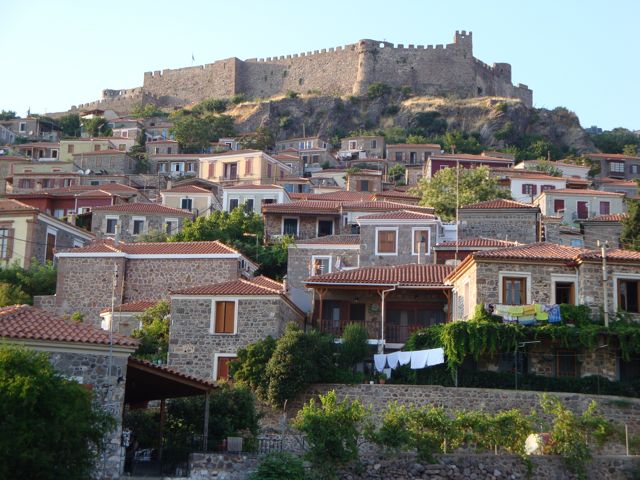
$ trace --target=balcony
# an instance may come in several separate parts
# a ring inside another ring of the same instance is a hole
[[[402,344],[406,342],[412,333],[416,331],[431,326],[426,324],[411,324],[407,325],[387,324],[385,328],[386,333],[385,338],[386,343],[397,343]],[[358,323],[365,326],[364,322],[357,320],[325,320],[320,321],[320,332],[327,333],[337,337],[341,337],[346,326],[351,323]],[[372,325],[369,325],[367,329],[369,333],[369,338],[376,339],[379,337],[379,327],[375,328],[375,332],[372,331]]]

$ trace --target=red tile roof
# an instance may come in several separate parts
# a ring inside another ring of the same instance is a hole
[[[160,204],[152,203],[125,203],[116,205],[92,207],[94,212],[121,212],[130,213],[153,214],[159,214],[189,216],[193,214],[185,210],[165,206]]]
[[[90,244],[84,247],[79,247],[71,249],[61,250],[61,253],[77,254],[92,253],[121,253],[135,255],[198,255],[239,254],[238,252],[219,241],[181,242],[153,242],[119,243],[116,245],[112,240],[103,240],[90,243]]]
[[[27,305],[14,305],[0,308],[0,337],[11,339],[36,340],[94,344],[109,345],[110,334],[103,330],[87,325],[66,321],[43,310]],[[136,347],[139,341],[117,334],[113,334],[113,344],[119,346]]]
[[[428,143],[424,144],[413,144],[400,143],[396,144],[387,144],[387,148],[427,148],[434,149],[434,148],[439,150],[441,149],[441,145],[437,144],[432,144]]]
[[[142,312],[149,308],[154,306],[160,302],[160,300],[140,300],[138,301],[125,303],[114,307],[114,312]],[[101,313],[106,313],[111,312],[111,307],[106,307],[101,310]]]
[[[461,161],[468,160],[480,162],[493,162],[510,163],[514,163],[514,160],[488,156],[468,154],[437,154],[430,157],[433,159],[442,159],[453,160],[460,159]]]
[[[596,222],[620,222],[626,219],[628,215],[624,214],[609,214],[605,215],[601,215],[593,217],[585,221]]]
[[[211,194],[212,192],[202,187],[194,185],[184,185],[182,186],[177,186],[170,189],[162,190],[162,192],[173,193],[204,193]]]
[[[343,203],[343,210],[348,211],[382,211],[380,212],[399,210],[406,210],[416,212],[433,213],[434,209],[431,207],[425,207],[409,205],[405,203],[392,202],[383,200],[379,201],[357,202]]]
[[[318,200],[341,201],[364,201],[371,200],[373,196],[371,193],[364,192],[346,191],[340,191],[328,192],[316,194],[307,194],[309,200]]]
[[[608,159],[625,160],[640,160],[640,157],[622,154],[606,153],[588,153],[584,156],[591,157]]]
[[[437,218],[436,216],[428,213],[410,211],[408,210],[399,210],[401,211],[386,212],[358,217],[357,221],[358,220],[414,220],[418,221],[433,220]]]
[[[529,244],[501,249],[482,251],[473,254],[473,258],[478,259],[530,260],[570,261],[576,260],[579,254],[585,251],[584,249],[562,245],[544,242]]]
[[[114,154],[122,155],[126,155],[126,152],[124,151],[119,150],[115,149],[107,149],[103,150],[87,152],[75,153],[73,155],[74,157],[79,156],[105,155],[116,155]],[[125,140],[127,139],[122,139]]]
[[[620,249],[607,249],[606,256],[607,261],[628,263],[627,262],[635,263],[640,265],[640,251]],[[600,249],[596,249],[581,254],[580,257],[583,260],[590,260],[601,261],[602,258]]]
[[[473,204],[461,206],[460,209],[534,209],[539,208],[534,205],[505,199],[494,199]]]
[[[209,388],[213,388],[217,386],[216,383],[205,379],[187,374],[172,367],[165,365],[154,364],[148,361],[133,357],[128,357],[128,366],[132,371],[137,367],[143,367],[172,375],[199,384],[204,387]]]
[[[299,240],[294,243],[297,245],[360,245],[360,235],[354,234],[350,234],[348,235],[331,235],[313,238],[309,239]]]
[[[11,199],[0,199],[0,212],[16,212],[20,211],[37,212],[38,209],[29,205],[23,203],[19,201]]]
[[[38,142],[33,142],[35,143],[30,143],[20,144],[14,145],[13,148],[15,148],[19,150],[21,149],[36,148],[51,148],[55,149],[60,147],[60,143]]]
[[[263,275],[261,275],[250,280],[258,285],[273,289],[280,291],[284,291],[284,284],[275,280],[270,278]]]
[[[172,295],[220,295],[257,296],[261,295],[268,296],[279,295],[283,293],[282,284],[272,280],[263,278],[257,281],[241,279],[233,281],[194,287],[178,290],[171,290]]]
[[[305,284],[337,284],[393,286],[408,287],[412,286],[423,287],[444,287],[443,280],[453,270],[452,266],[431,264],[423,265],[411,264],[403,265],[369,267],[347,270],[310,277]]]
[[[601,195],[608,196],[616,196],[621,197],[625,195],[624,193],[609,192],[605,191],[589,189],[555,189],[551,190],[546,190],[540,194],[569,194],[582,195],[597,196]]]
[[[138,193],[138,189],[127,185],[116,183],[104,183],[100,185],[75,185],[68,187],[64,187],[49,189],[45,192],[52,194],[64,194],[80,192],[87,192],[99,190],[110,192],[116,192],[120,193],[125,192]]]
[[[303,201],[305,200],[287,203],[273,204],[266,204],[262,206],[263,213],[301,214],[309,214],[311,215],[321,213],[339,214],[340,206],[339,202],[329,201]]]
[[[214,154],[213,156],[217,157],[224,156],[238,155],[245,154],[249,154],[264,153],[260,150],[250,149],[241,149],[239,150],[233,150],[226,152]]]
[[[435,248],[443,248],[456,247],[456,243],[459,248],[497,248],[517,246],[519,242],[481,237],[472,238],[455,241],[447,241],[438,243]]]
[[[408,193],[408,192],[396,190],[389,190],[381,192],[374,194],[374,198],[377,199],[379,197],[402,198],[418,200],[421,198],[419,196]]]
[[[245,184],[238,184],[224,188],[227,190],[242,189],[249,189],[253,190],[266,189],[271,190],[275,189],[278,190],[282,190],[283,188],[282,186],[271,184],[260,185],[244,183]]]

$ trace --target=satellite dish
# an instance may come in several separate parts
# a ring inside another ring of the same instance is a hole
[[[83,175],[84,173],[85,172],[81,169],[77,171],[78,174]]]
[[[91,169],[87,169],[84,173],[85,175],[89,175],[91,173]]]

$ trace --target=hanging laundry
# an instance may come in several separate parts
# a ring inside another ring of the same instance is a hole
[[[394,352],[392,353],[387,355],[387,363],[390,368],[393,369],[397,368],[399,360],[399,352]]]
[[[387,355],[383,354],[374,354],[374,363],[375,367],[378,372],[382,372],[384,369],[386,365],[387,361]]]
[[[548,322],[551,323],[560,323],[561,321],[561,314],[559,305],[545,305],[545,309],[547,310],[548,316]]]
[[[526,316],[531,316],[535,315],[535,305],[531,304],[532,305],[523,305],[523,315]]]
[[[444,363],[444,348],[435,348],[437,349],[432,349],[427,352],[429,352],[427,362],[427,366],[432,366],[442,364]]]
[[[513,316],[519,316],[523,315],[524,311],[524,310],[523,306],[519,305],[515,306],[510,306],[508,309],[508,313]]]
[[[406,352],[400,351],[402,352],[398,352],[399,364],[399,365],[403,366],[409,364],[411,360],[411,352]]]
[[[410,369],[421,369],[425,367],[428,359],[429,350],[422,350],[416,351],[411,352],[411,364]]]

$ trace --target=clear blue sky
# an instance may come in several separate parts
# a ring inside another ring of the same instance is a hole
[[[241,59],[281,55],[347,44],[366,38],[406,44],[434,44],[451,42],[455,30],[473,31],[474,55],[486,63],[503,62],[511,63],[514,83],[524,83],[534,90],[534,106],[548,108],[564,106],[577,113],[583,126],[597,125],[607,129],[619,126],[640,130],[639,41],[640,0],[573,0],[495,1],[461,0],[449,2],[426,0],[323,0],[315,2],[288,0],[201,0],[137,0],[121,3],[61,0],[1,0],[0,5],[0,109],[11,109],[24,116],[30,106],[32,114],[66,110],[72,105],[99,99],[102,88],[128,88],[142,85],[144,71],[190,66],[193,53],[196,65],[234,56]]]

